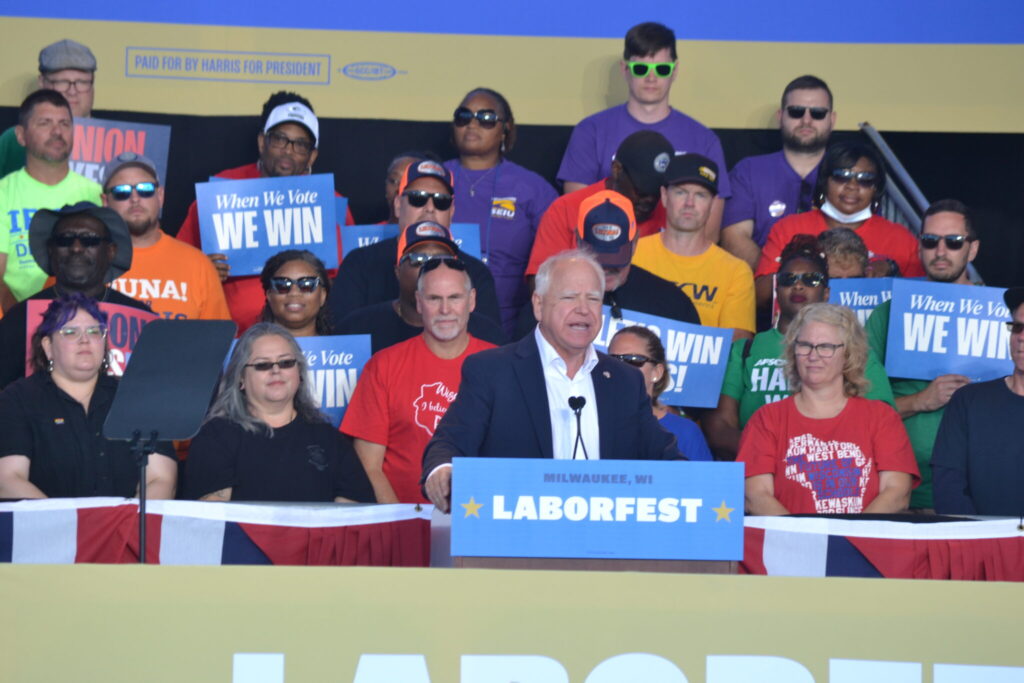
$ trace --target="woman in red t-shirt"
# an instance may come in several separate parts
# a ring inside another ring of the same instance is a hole
[[[884,402],[862,398],[869,384],[863,375],[868,353],[865,335],[854,313],[845,307],[821,302],[804,307],[789,326],[784,342],[787,380],[794,393],[789,398],[763,406],[752,416],[741,437],[738,460],[746,464],[746,506],[748,514],[769,515],[796,513],[894,513],[907,508],[911,488],[921,480],[905,428],[897,413]]]

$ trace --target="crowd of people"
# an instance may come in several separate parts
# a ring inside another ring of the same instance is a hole
[[[981,246],[968,207],[956,200],[938,201],[927,210],[919,236],[878,214],[886,183],[885,164],[873,147],[858,141],[829,142],[837,118],[832,90],[820,77],[801,75],[784,88],[777,114],[782,149],[727,165],[716,133],[668,103],[679,70],[675,34],[662,24],[642,23],[627,31],[621,63],[628,101],[583,119],[573,130],[554,186],[508,158],[518,135],[511,104],[497,89],[477,87],[459,100],[450,124],[457,157],[446,161],[425,150],[402,152],[389,163],[383,191],[397,235],[344,253],[338,225],[338,268],[302,248],[282,250],[268,259],[259,275],[233,273],[229,256],[201,244],[199,207],[193,202],[181,227],[161,225],[165,180],[150,157],[128,151],[108,162],[98,184],[70,170],[75,118],[91,116],[98,64],[89,47],[64,39],[39,52],[39,81],[0,143],[0,498],[136,495],[139,483],[128,446],[101,436],[118,384],[107,370],[110,304],[173,320],[232,319],[240,332],[202,426],[190,444],[159,443],[145,472],[149,497],[212,500],[425,503],[450,508],[452,457],[734,461],[746,464],[746,508],[750,514],[924,512],[1011,515],[1024,513],[1024,452],[1006,432],[1024,413],[1024,287],[1006,290],[1012,375],[984,383],[953,372],[929,380],[889,377],[884,369],[891,303],[880,304],[863,326],[851,310],[829,300],[830,282],[849,277],[916,277],[937,283],[970,284],[967,268]],[[730,331],[732,346],[717,408],[694,411],[665,402],[671,369],[662,340],[647,327],[627,324],[625,311]],[[221,179],[287,178],[312,174],[323,140],[312,102],[283,90],[270,95],[259,118],[255,162],[215,174]],[[299,337],[369,334],[372,351],[338,428],[317,407]],[[462,251],[450,229],[456,221],[480,227],[480,258]],[[605,312],[621,324],[604,354],[595,347]]]

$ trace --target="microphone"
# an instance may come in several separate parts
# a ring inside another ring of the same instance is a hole
[[[577,449],[582,446],[584,458],[589,460],[585,444],[582,437],[581,426],[581,416],[582,410],[586,404],[586,398],[582,396],[570,396],[568,400],[568,406],[575,414],[577,430],[576,437],[574,444],[572,459],[576,460]]]

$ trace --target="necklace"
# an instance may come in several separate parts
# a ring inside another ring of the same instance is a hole
[[[469,193],[471,197],[475,197],[475,187],[478,185],[494,171],[499,166],[495,165],[489,169],[483,174],[474,182],[470,184]]]

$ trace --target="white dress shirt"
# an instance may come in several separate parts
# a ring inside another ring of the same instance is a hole
[[[592,344],[588,347],[583,364],[572,379],[568,377],[566,364],[553,347],[543,336],[538,325],[535,329],[535,337],[540,353],[546,388],[552,433],[553,455],[555,459],[573,459],[574,446],[577,437],[576,414],[569,408],[568,399],[573,396],[582,396],[587,401],[581,412],[581,429],[583,444],[576,451],[576,459],[584,459],[584,445],[587,458],[593,460],[600,459],[600,435],[596,400],[591,372],[598,362],[597,354]]]

